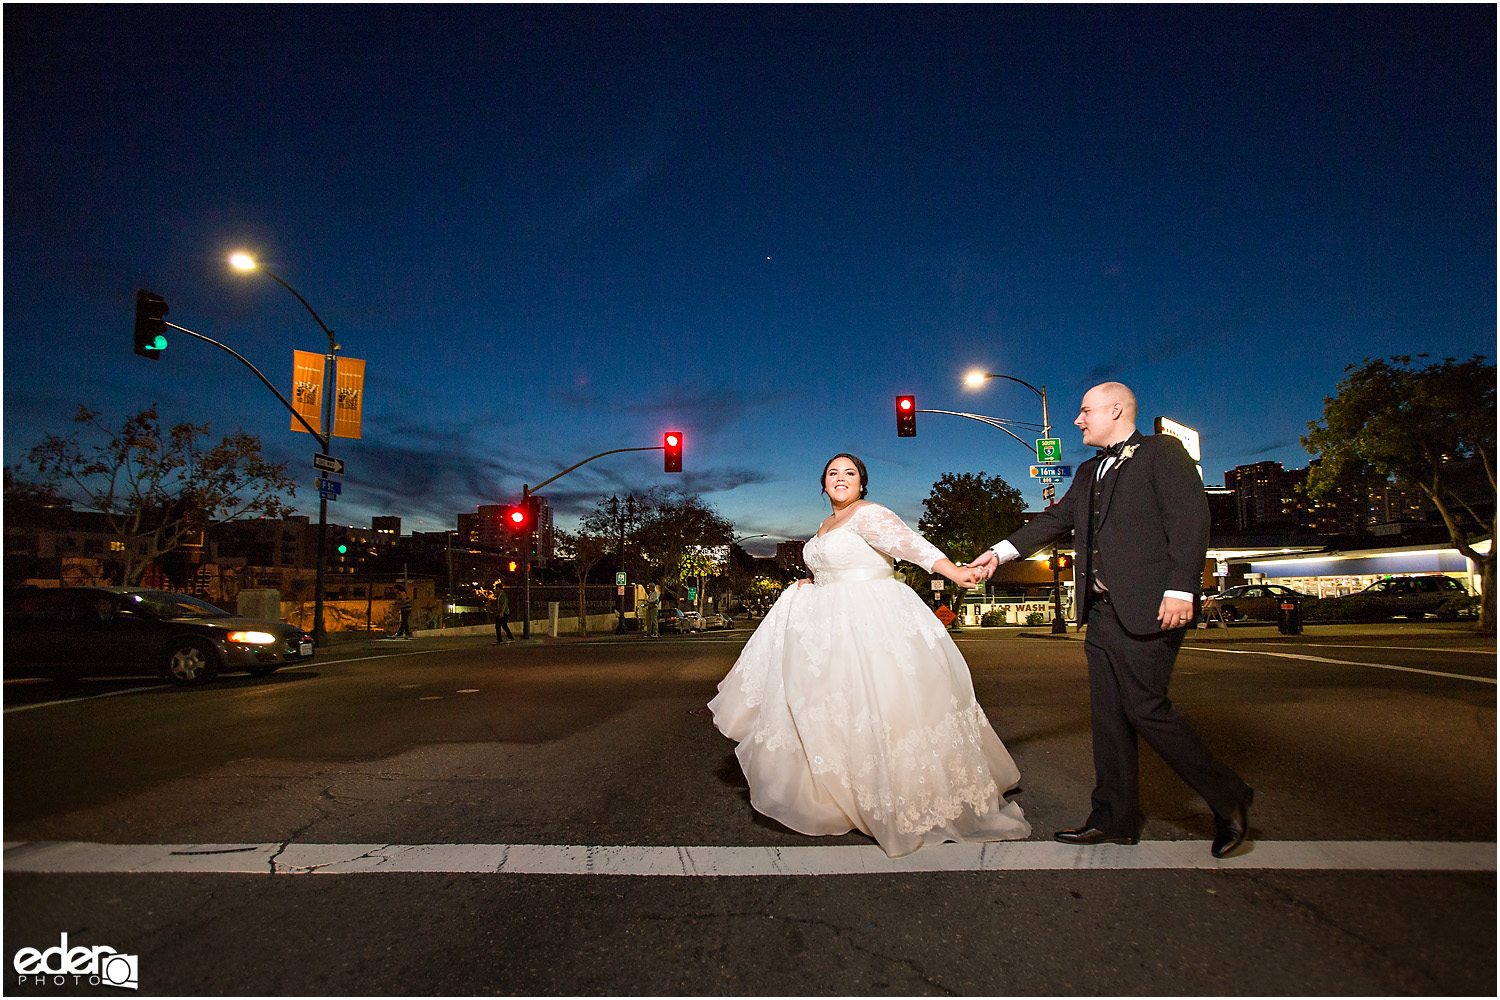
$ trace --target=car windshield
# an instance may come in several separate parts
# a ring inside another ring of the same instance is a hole
[[[182,594],[159,591],[140,591],[123,595],[127,607],[139,606],[159,617],[169,619],[196,618],[216,618],[231,617],[230,613],[196,598]]]

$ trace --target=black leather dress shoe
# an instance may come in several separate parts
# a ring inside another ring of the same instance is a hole
[[[1240,803],[1226,820],[1216,816],[1216,834],[1211,850],[1214,858],[1223,858],[1239,847],[1244,841],[1248,832],[1248,809],[1253,801],[1254,791],[1247,786]]]
[[[1054,840],[1061,843],[1076,845],[1112,844],[1137,845],[1140,838],[1134,835],[1116,835],[1091,827],[1084,828],[1058,831],[1054,835]]]

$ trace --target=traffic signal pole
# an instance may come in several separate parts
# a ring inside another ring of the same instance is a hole
[[[331,451],[333,389],[329,377],[337,345],[333,334],[299,294],[269,272],[264,272],[290,290],[301,301],[328,336],[330,350],[325,356],[323,398],[322,429],[314,429],[296,409],[256,367],[232,348],[211,338],[162,319],[161,325],[195,337],[226,351],[244,364],[267,386],[302,425],[318,442],[324,452]],[[318,529],[315,581],[315,601],[313,633],[315,646],[321,647],[327,645],[324,624],[324,582],[326,562],[327,514],[327,498],[320,496],[320,509]],[[166,313],[166,305],[164,301],[160,303],[162,315]],[[160,296],[152,296],[159,301]]]
[[[1014,426],[1035,431],[1037,424],[963,412],[942,410],[914,409],[913,412],[946,414],[975,420],[1004,431],[1026,448],[1029,453],[1035,454],[1035,446],[1026,442],[1009,428]],[[1053,608],[1054,614],[1051,630],[1053,634],[1066,634],[1067,628],[1062,612],[1059,554],[1054,543],[1049,561],[1053,577]],[[1037,394],[1041,399],[1043,421],[1040,429],[1044,438],[1051,438],[1050,423],[1045,386],[1039,388],[1021,379],[997,373],[982,373],[982,378],[1002,378],[1022,384]],[[1050,504],[1055,496],[1052,485],[1048,484],[1044,489],[1044,500]],[[915,436],[914,426],[905,436]]]
[[[616,453],[655,450],[667,451],[669,463],[675,454],[677,461],[677,469],[669,468],[665,471],[680,471],[680,456],[682,444],[682,436],[680,432],[669,432],[669,437],[675,437],[670,446],[664,441],[664,445],[614,449],[593,455],[565,469],[534,487],[523,484],[523,503],[541,489],[593,460]],[[530,638],[530,585],[531,545],[525,546],[523,605],[524,609],[523,638]],[[532,530],[536,531],[536,525],[533,521]]]

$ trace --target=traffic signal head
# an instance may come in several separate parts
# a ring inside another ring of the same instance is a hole
[[[515,535],[522,534],[530,530],[534,522],[531,517],[527,506],[525,503],[506,507],[503,513],[504,526],[507,533]]]
[[[677,431],[669,431],[664,434],[664,472],[682,472],[682,464],[683,434]]]
[[[137,293],[137,300],[134,333],[134,353],[155,360],[168,345],[165,335],[167,324],[163,317],[169,312],[168,305],[162,297],[140,288]]]
[[[916,437],[916,409],[914,396],[905,395],[896,397],[897,430],[899,437]]]
[[[340,543],[337,547],[338,554],[343,555],[347,554],[348,550],[348,546],[344,543]]]

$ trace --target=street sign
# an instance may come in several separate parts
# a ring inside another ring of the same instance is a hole
[[[1061,438],[1045,438],[1036,440],[1036,446],[1037,462],[1042,463],[1055,463],[1060,461],[1062,453]]]
[[[1058,476],[1043,476],[1038,478],[1040,483],[1047,485],[1053,485],[1065,482],[1064,477]]]
[[[344,460],[319,453],[314,453],[313,458],[313,468],[336,474],[344,474],[345,470]]]
[[[1055,500],[1055,487],[1052,485],[1046,485],[1043,490],[1043,497],[1046,502],[1050,504]]]
[[[687,592],[689,601],[696,601],[697,597],[697,587],[689,587]]]
[[[320,493],[324,493],[337,494],[341,493],[342,487],[341,482],[325,479],[317,479],[315,484]]]
[[[934,578],[931,582],[931,584],[933,591],[938,592],[943,591],[945,580],[938,578]]]
[[[1030,469],[1031,478],[1056,477],[1068,477],[1072,475],[1071,466],[1063,465],[1032,465]]]
[[[616,587],[623,587],[627,585],[627,574],[624,572],[617,572],[615,577]]]
[[[340,498],[337,493],[326,491],[319,491],[320,498],[323,500],[336,500]]]

